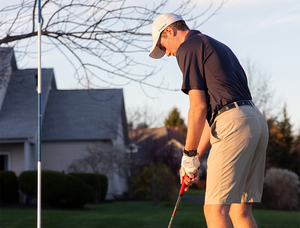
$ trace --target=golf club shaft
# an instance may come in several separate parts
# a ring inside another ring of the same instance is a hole
[[[183,178],[181,187],[179,192],[179,196],[178,196],[176,204],[171,218],[169,223],[168,228],[171,228],[172,223],[178,207],[181,199],[183,195],[184,191],[184,190],[186,187],[186,185],[184,181],[186,177],[189,177],[187,176],[189,175],[185,174],[184,178]]]

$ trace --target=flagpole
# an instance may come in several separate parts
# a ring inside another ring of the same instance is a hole
[[[41,81],[42,77],[41,72],[41,0],[38,0],[38,51],[38,126],[37,147],[37,170],[38,168],[37,177],[37,193],[38,197],[37,202],[37,228],[41,228]]]

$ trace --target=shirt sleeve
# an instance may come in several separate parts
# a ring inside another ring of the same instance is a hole
[[[184,43],[178,48],[176,56],[179,67],[181,69],[183,76],[183,81],[181,90],[188,95],[188,91],[192,89],[206,90],[206,86],[205,79],[203,75],[203,67],[204,67],[202,63],[202,52],[201,54],[202,47],[198,45],[197,46],[193,45],[193,42],[188,42]]]
[[[207,96],[207,104],[208,110],[206,120],[210,121],[212,114],[211,106],[210,101],[210,97],[207,92],[206,81],[204,75],[203,52],[203,47],[200,41],[196,44],[193,42],[187,43],[182,44],[179,48],[176,55],[177,61],[180,69],[181,69],[183,76],[183,81],[181,91],[188,95],[189,90],[196,89],[205,91]]]

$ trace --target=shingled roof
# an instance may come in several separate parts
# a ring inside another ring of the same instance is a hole
[[[57,90],[55,80],[53,69],[42,69],[42,141],[81,140],[111,140],[117,138],[120,121],[123,127],[123,132],[125,143],[128,143],[128,139],[127,124],[122,89],[88,90]],[[1,141],[14,140],[32,139],[36,137],[37,133],[37,114],[38,98],[36,89],[37,85],[36,74],[37,76],[37,69],[31,69],[19,70],[15,67],[15,71],[12,73],[0,111],[0,137]]]
[[[42,127],[42,140],[92,140],[103,139],[101,140],[115,139],[117,135],[119,121],[122,121],[124,128],[127,129],[126,120],[119,117],[121,116],[125,117],[125,113],[123,99],[123,93],[121,89],[111,89],[107,90],[52,90],[49,97]],[[125,136],[128,134],[125,131]]]
[[[30,138],[35,136],[37,132],[37,109],[38,103],[37,99],[36,80],[37,69],[26,69],[24,70],[18,70],[14,72],[11,76],[10,80],[5,96],[2,106],[0,114],[0,139],[11,139]],[[42,72],[43,77],[42,84],[42,113],[44,113],[46,104],[50,89],[51,82],[53,78],[53,69],[43,69]]]

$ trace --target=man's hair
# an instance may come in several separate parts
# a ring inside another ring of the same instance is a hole
[[[183,31],[189,30],[189,28],[186,24],[185,21],[181,20],[179,21],[177,21],[168,26],[169,27],[174,28],[178,30]],[[161,33],[161,37],[163,38],[166,38],[167,36],[166,30],[165,30]]]

